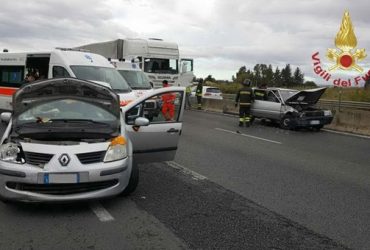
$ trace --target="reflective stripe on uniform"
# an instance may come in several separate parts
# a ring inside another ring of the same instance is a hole
[[[248,91],[240,91],[240,94],[252,94]]]
[[[252,103],[240,103],[240,105],[250,105]]]

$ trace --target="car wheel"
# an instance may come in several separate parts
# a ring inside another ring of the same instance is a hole
[[[0,196],[0,201],[5,204],[7,204],[5,205],[11,204],[11,201],[7,199]]]
[[[139,169],[137,164],[133,163],[132,168],[132,169],[128,185],[127,186],[122,192],[120,195],[125,196],[129,195],[130,194],[136,190],[139,180]]]
[[[319,132],[323,127],[323,125],[316,125],[318,126],[313,126],[312,129],[317,132]]]
[[[294,123],[293,116],[289,114],[286,114],[280,121],[280,126],[282,129],[286,129],[288,130],[290,129],[294,129]]]

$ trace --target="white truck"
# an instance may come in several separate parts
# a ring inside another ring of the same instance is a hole
[[[39,79],[43,79],[63,77],[70,77],[93,81],[113,89],[120,97],[121,107],[137,98],[126,81],[118,72],[111,63],[107,61],[104,57],[100,55],[82,51],[78,51],[71,49],[58,48],[54,50],[46,52],[34,52],[12,53],[6,52],[0,53],[0,110],[11,110],[12,95],[21,85],[26,84],[25,79],[26,75],[30,72],[37,72]]]
[[[167,80],[172,86],[188,86],[192,81],[194,77],[193,70],[193,59],[180,58],[179,48],[177,44],[172,42],[166,42],[160,39],[119,39],[105,42],[89,44],[77,47],[79,49],[84,49],[93,53],[99,54],[111,60],[115,59],[119,61],[130,61],[138,59],[139,63],[139,67],[145,72],[155,88],[162,87],[162,81]]]

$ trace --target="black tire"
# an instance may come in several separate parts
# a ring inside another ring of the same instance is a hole
[[[294,123],[293,116],[289,114],[285,114],[287,115],[284,115],[282,119],[280,121],[280,126],[282,129],[291,130],[289,129],[294,129],[295,127]]]
[[[318,126],[314,126],[313,125],[312,130],[318,132],[323,128],[323,125],[316,125]]]
[[[132,169],[129,182],[127,186],[122,192],[120,195],[124,196],[128,196],[129,195],[136,190],[137,187],[139,182],[139,169],[137,164],[133,163],[132,168]]]

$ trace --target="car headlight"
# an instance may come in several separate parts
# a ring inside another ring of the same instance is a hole
[[[21,164],[25,163],[24,157],[22,157],[21,152],[20,146],[14,143],[7,143],[0,146],[0,160],[9,162]]]
[[[127,157],[127,147],[125,138],[123,136],[119,136],[112,139],[112,140],[110,145],[106,153],[104,158],[104,162],[108,162],[115,161],[123,159]]]
[[[331,110],[324,110],[324,116],[331,116],[332,114]]]

